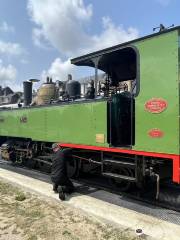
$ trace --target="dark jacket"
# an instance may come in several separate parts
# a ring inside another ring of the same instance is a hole
[[[52,160],[51,177],[52,182],[58,184],[62,184],[67,181],[68,178],[67,173],[67,161],[70,161],[72,158],[72,149],[65,149],[61,150],[60,148],[54,155]]]

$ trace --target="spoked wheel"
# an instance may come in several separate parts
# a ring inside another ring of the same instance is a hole
[[[129,181],[123,179],[113,178],[109,178],[109,182],[112,187],[116,190],[121,190],[119,191],[125,192],[127,191],[132,187],[133,183]],[[120,174],[118,175],[123,175],[131,177],[133,177],[133,171],[131,169],[127,168],[120,168],[120,169],[115,166],[112,166],[111,171],[110,169],[111,173]]]
[[[67,174],[69,178],[77,178],[79,174],[79,161],[77,159],[73,158],[71,160],[67,162]]]

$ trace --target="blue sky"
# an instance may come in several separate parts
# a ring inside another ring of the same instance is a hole
[[[142,36],[147,35],[152,33],[152,28],[162,23],[166,26],[170,26],[171,24],[180,25],[180,13],[179,15],[180,4],[180,0],[127,0],[125,1],[119,0],[104,1],[90,0],[20,0],[16,1],[8,0],[0,0],[0,84],[9,84],[20,90],[22,81],[31,78],[35,78],[44,79],[46,75],[50,75],[55,79],[65,80],[67,73],[72,72],[76,78],[91,74],[91,70],[77,68],[70,65],[69,59],[89,52],[107,47]]]

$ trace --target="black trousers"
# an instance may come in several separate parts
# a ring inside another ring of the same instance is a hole
[[[69,194],[73,192],[74,190],[74,186],[70,179],[66,178],[67,179],[63,179],[63,181],[60,181],[53,183],[53,190],[56,191],[58,190],[58,186],[61,186],[63,192],[65,193],[69,193]]]

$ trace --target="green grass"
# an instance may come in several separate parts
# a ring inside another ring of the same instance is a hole
[[[22,192],[18,192],[16,196],[15,195],[15,200],[18,201],[22,201],[26,200],[26,195]]]
[[[1,195],[7,195],[11,193],[12,193],[13,190],[13,193],[15,189],[11,187],[12,186],[6,183],[0,182],[0,191]]]
[[[43,239],[47,240],[56,239],[55,237],[58,236],[58,239],[77,240],[84,240],[83,233],[87,228],[92,239],[107,240],[128,240],[143,239],[134,237],[134,234],[127,229],[123,229],[113,228],[113,227],[94,220],[86,216],[77,214],[71,209],[67,207],[60,203],[56,205],[56,204],[47,202],[39,199],[35,196],[28,193],[24,193],[21,189],[0,181],[0,211],[3,215],[7,217],[8,221],[7,225],[2,227],[8,228],[3,230],[8,230],[12,224],[15,224],[17,231],[15,229],[13,232],[16,236],[19,234],[23,234],[23,240],[34,240]],[[74,230],[79,228],[79,232]],[[83,230],[82,225],[85,229]],[[0,238],[4,236],[0,236]]]

